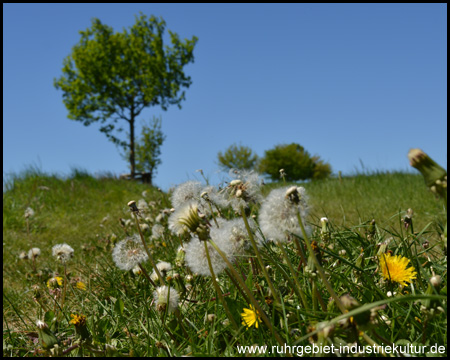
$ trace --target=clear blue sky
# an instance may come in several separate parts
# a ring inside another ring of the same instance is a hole
[[[296,142],[331,164],[334,172],[352,173],[363,165],[370,170],[409,170],[407,151],[418,146],[446,168],[447,158],[447,4],[81,4],[3,4],[3,176],[20,171],[32,164],[47,172],[68,174],[73,166],[95,173],[109,171],[118,174],[128,171],[127,162],[121,158],[117,149],[94,125],[88,127],[68,119],[61,92],[54,88],[53,80],[61,75],[63,61],[80,38],[79,31],[89,27],[94,16],[118,32],[131,26],[139,12],[163,17],[169,29],[179,34],[182,39],[197,36],[199,40],[194,52],[195,62],[184,68],[193,81],[180,110],[174,107],[165,112],[158,108],[149,108],[140,119],[150,119],[154,115],[162,115],[163,130],[167,137],[162,149],[162,162],[154,182],[163,188],[200,176],[195,171],[202,168],[214,183],[218,178],[217,153],[233,143],[241,143],[252,148],[259,155],[278,144]]]

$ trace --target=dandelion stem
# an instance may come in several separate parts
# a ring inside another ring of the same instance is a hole
[[[304,240],[306,244],[311,257],[316,267],[316,269],[323,281],[327,289],[331,296],[335,301],[337,306],[338,306],[342,313],[347,312],[341,301],[335,292],[326,278],[322,268],[319,263],[312,248],[307,235],[299,212],[297,210],[297,219],[303,235]]]
[[[219,225],[216,219],[216,217],[212,208],[211,202],[209,200],[208,203],[211,213],[212,216],[215,224],[217,227],[218,229],[219,227]]]
[[[234,277],[227,268],[226,270],[225,268],[225,272],[226,272],[228,276],[231,280],[236,288],[240,291],[244,298],[247,303],[250,303],[250,301],[247,296],[245,292],[243,291],[238,283]]]
[[[242,288],[247,294],[251,302],[263,320],[274,336],[278,343],[282,346],[286,343],[282,340],[280,336],[274,328],[269,319],[263,310],[260,306],[250,290],[234,268],[226,256],[211,239],[209,241],[226,263],[235,278],[240,284]]]
[[[64,306],[65,298],[66,294],[67,284],[67,277],[66,264],[64,264],[64,282],[62,298],[61,303],[61,307],[63,310]]]
[[[242,217],[246,228],[256,256],[260,265],[261,269],[273,295],[275,302],[279,304],[281,303],[277,293],[271,281],[265,268],[264,264],[257,246],[255,241],[246,216],[243,206],[240,207]]]
[[[293,236],[294,242],[297,248],[301,258],[302,263],[305,265],[307,264],[307,262],[305,254],[301,245],[298,238],[295,236]]]
[[[150,277],[144,267],[139,263],[138,265],[144,275],[151,284],[152,286],[156,288],[156,285]]]
[[[139,223],[136,212],[133,211],[133,213],[135,220],[139,233],[141,239],[145,250],[149,258],[153,268],[158,277],[161,284],[161,285],[165,285],[165,282],[155,263],[153,258],[145,242],[145,240],[139,225]]]
[[[217,296],[222,304],[227,315],[229,319],[237,331],[239,328],[231,314],[225,300],[222,295],[222,292],[216,280],[216,278],[212,265],[208,247],[207,241],[203,241],[204,243],[206,256],[207,258],[208,264],[211,274],[211,278],[214,286],[217,293]]]

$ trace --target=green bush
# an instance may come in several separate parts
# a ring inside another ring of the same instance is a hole
[[[276,180],[280,178],[280,169],[284,169],[285,174],[285,179],[288,181],[292,181],[312,179],[320,179],[327,178],[331,173],[331,166],[327,163],[323,162],[318,156],[311,156],[301,145],[294,143],[286,145],[278,145],[274,148],[266,151],[264,156],[261,160],[259,166],[259,171],[269,176],[272,180]]]

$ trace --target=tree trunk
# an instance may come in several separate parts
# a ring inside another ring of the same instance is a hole
[[[130,158],[129,156],[130,164],[130,171],[131,179],[135,179],[135,153],[134,148],[135,150],[134,133],[134,123],[135,117],[133,109],[132,109],[131,113],[130,122]]]

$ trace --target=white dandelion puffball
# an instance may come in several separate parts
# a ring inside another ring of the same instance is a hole
[[[202,184],[197,181],[189,181],[184,183],[183,183],[176,187],[171,196],[171,201],[173,208],[177,209],[186,203],[192,201],[192,200],[197,201],[199,200],[202,189]]]
[[[286,241],[286,235],[293,234],[303,238],[303,235],[297,217],[298,212],[300,213],[307,235],[311,235],[312,229],[305,225],[305,219],[308,212],[307,199],[304,187],[300,187],[296,189],[298,197],[298,202],[292,202],[288,195],[292,195],[292,187],[284,187],[272,190],[267,197],[262,203],[258,218],[259,225],[266,239],[269,239],[282,242]]]
[[[160,311],[165,310],[168,306],[168,312],[174,312],[178,306],[179,296],[178,292],[171,287],[169,292],[169,287],[164,285],[165,286],[157,287],[153,294],[154,296],[156,308]]]
[[[167,272],[171,270],[172,269],[172,265],[170,263],[163,261],[157,263],[156,266],[162,277],[165,278],[167,274]],[[158,281],[158,276],[155,270],[154,270],[150,276],[150,277],[154,282]]]
[[[32,208],[28,207],[25,211],[24,213],[24,217],[27,219],[33,217],[35,214],[34,210]]]
[[[41,250],[38,248],[33,248],[29,250],[28,254],[28,258],[33,259],[33,260],[37,258],[41,254]]]
[[[248,251],[253,252],[253,247],[251,243],[247,229],[242,218],[236,218],[228,221],[218,218],[219,227],[211,227],[210,232],[211,238],[221,250],[222,248],[227,249],[231,244],[233,257],[243,256],[247,250]],[[253,235],[253,237],[258,247],[260,247],[263,243],[263,239],[257,230],[257,226],[254,220],[250,218],[248,221],[250,229]]]
[[[64,243],[65,244],[60,244],[53,246],[52,251],[52,255],[57,258],[60,262],[64,264],[72,258],[74,254],[74,249],[70,246]]]
[[[139,236],[135,234],[132,236],[118,242],[114,248],[112,254],[113,260],[119,269],[128,271],[132,269],[142,263],[148,260],[148,256],[144,248]]]
[[[211,276],[205,248],[205,243],[196,237],[192,237],[191,241],[184,246],[185,252],[185,262],[194,273],[206,276]],[[210,256],[212,268],[216,276],[220,273],[228,266],[220,255],[211,244],[207,242],[209,256]],[[226,242],[217,247],[223,252],[224,252],[229,261],[233,261],[233,244],[230,242]]]

